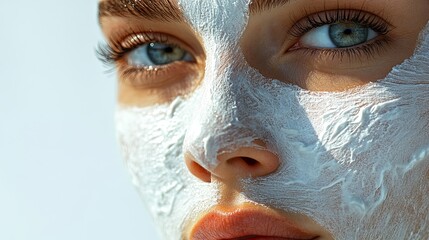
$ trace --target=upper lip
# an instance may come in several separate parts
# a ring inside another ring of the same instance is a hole
[[[190,237],[191,240],[225,240],[260,239],[306,240],[318,238],[318,235],[309,233],[297,226],[298,224],[287,217],[281,215],[275,214],[255,208],[236,208],[231,210],[227,210],[217,207],[203,216],[201,219],[199,219],[191,230]]]

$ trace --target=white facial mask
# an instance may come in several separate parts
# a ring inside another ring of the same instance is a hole
[[[184,222],[197,216],[216,204],[219,197],[216,185],[212,183],[205,183],[190,174],[184,163],[184,151],[189,151],[202,166],[212,170],[218,163],[216,156],[219,152],[234,150],[238,147],[251,146],[254,139],[263,139],[271,150],[276,152],[281,160],[281,167],[276,173],[263,178],[243,180],[243,195],[246,200],[279,209],[305,214],[329,230],[336,239],[429,239],[429,127],[429,23],[422,33],[419,46],[412,57],[393,69],[385,79],[342,93],[310,92],[282,82],[266,78],[247,64],[238,44],[247,22],[248,0],[227,1],[180,0],[180,6],[191,24],[202,37],[207,56],[205,77],[200,88],[186,99],[180,97],[171,103],[143,108],[119,107],[117,113],[118,136],[126,162],[133,176],[133,182],[137,187],[166,239],[181,239]]]

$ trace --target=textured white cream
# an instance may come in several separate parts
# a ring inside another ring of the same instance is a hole
[[[187,98],[177,98],[173,103],[143,108],[118,107],[117,122],[118,135],[127,165],[132,173],[133,180],[159,227],[165,239],[180,239],[184,222],[216,204],[219,197],[215,183],[204,183],[192,176],[185,167],[183,153],[188,150],[202,166],[212,170],[218,163],[216,155],[221,152],[233,150],[240,146],[251,146],[253,139],[264,139],[272,151],[277,152],[281,160],[281,167],[275,174],[263,178],[243,180],[244,189],[242,194],[245,199],[268,206],[305,214],[329,230],[336,239],[429,239],[429,106],[429,24],[421,34],[420,44],[412,57],[393,69],[385,79],[341,93],[310,92],[279,81],[265,78],[247,64],[237,43],[247,23],[248,0],[181,0],[180,5],[190,23],[202,37],[207,56],[205,77],[200,88]]]

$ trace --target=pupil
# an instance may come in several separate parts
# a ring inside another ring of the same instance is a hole
[[[354,32],[350,29],[346,29],[344,32],[345,35],[350,35]]]
[[[171,47],[167,47],[166,49],[165,47],[165,52],[168,53],[172,53],[173,52],[173,48]]]

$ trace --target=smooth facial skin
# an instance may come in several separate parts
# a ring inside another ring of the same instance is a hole
[[[403,63],[415,51],[420,33],[429,20],[429,2],[425,0],[408,1],[404,0],[350,1],[343,0],[241,1],[159,1],[154,5],[146,1],[100,0],[100,23],[109,46],[100,50],[105,60],[116,64],[119,80],[118,136],[135,183],[166,239],[250,239],[255,236],[301,239],[424,239],[429,237],[427,193],[429,189],[428,178],[429,144],[429,98],[428,39],[420,40],[422,45],[410,61]]]

